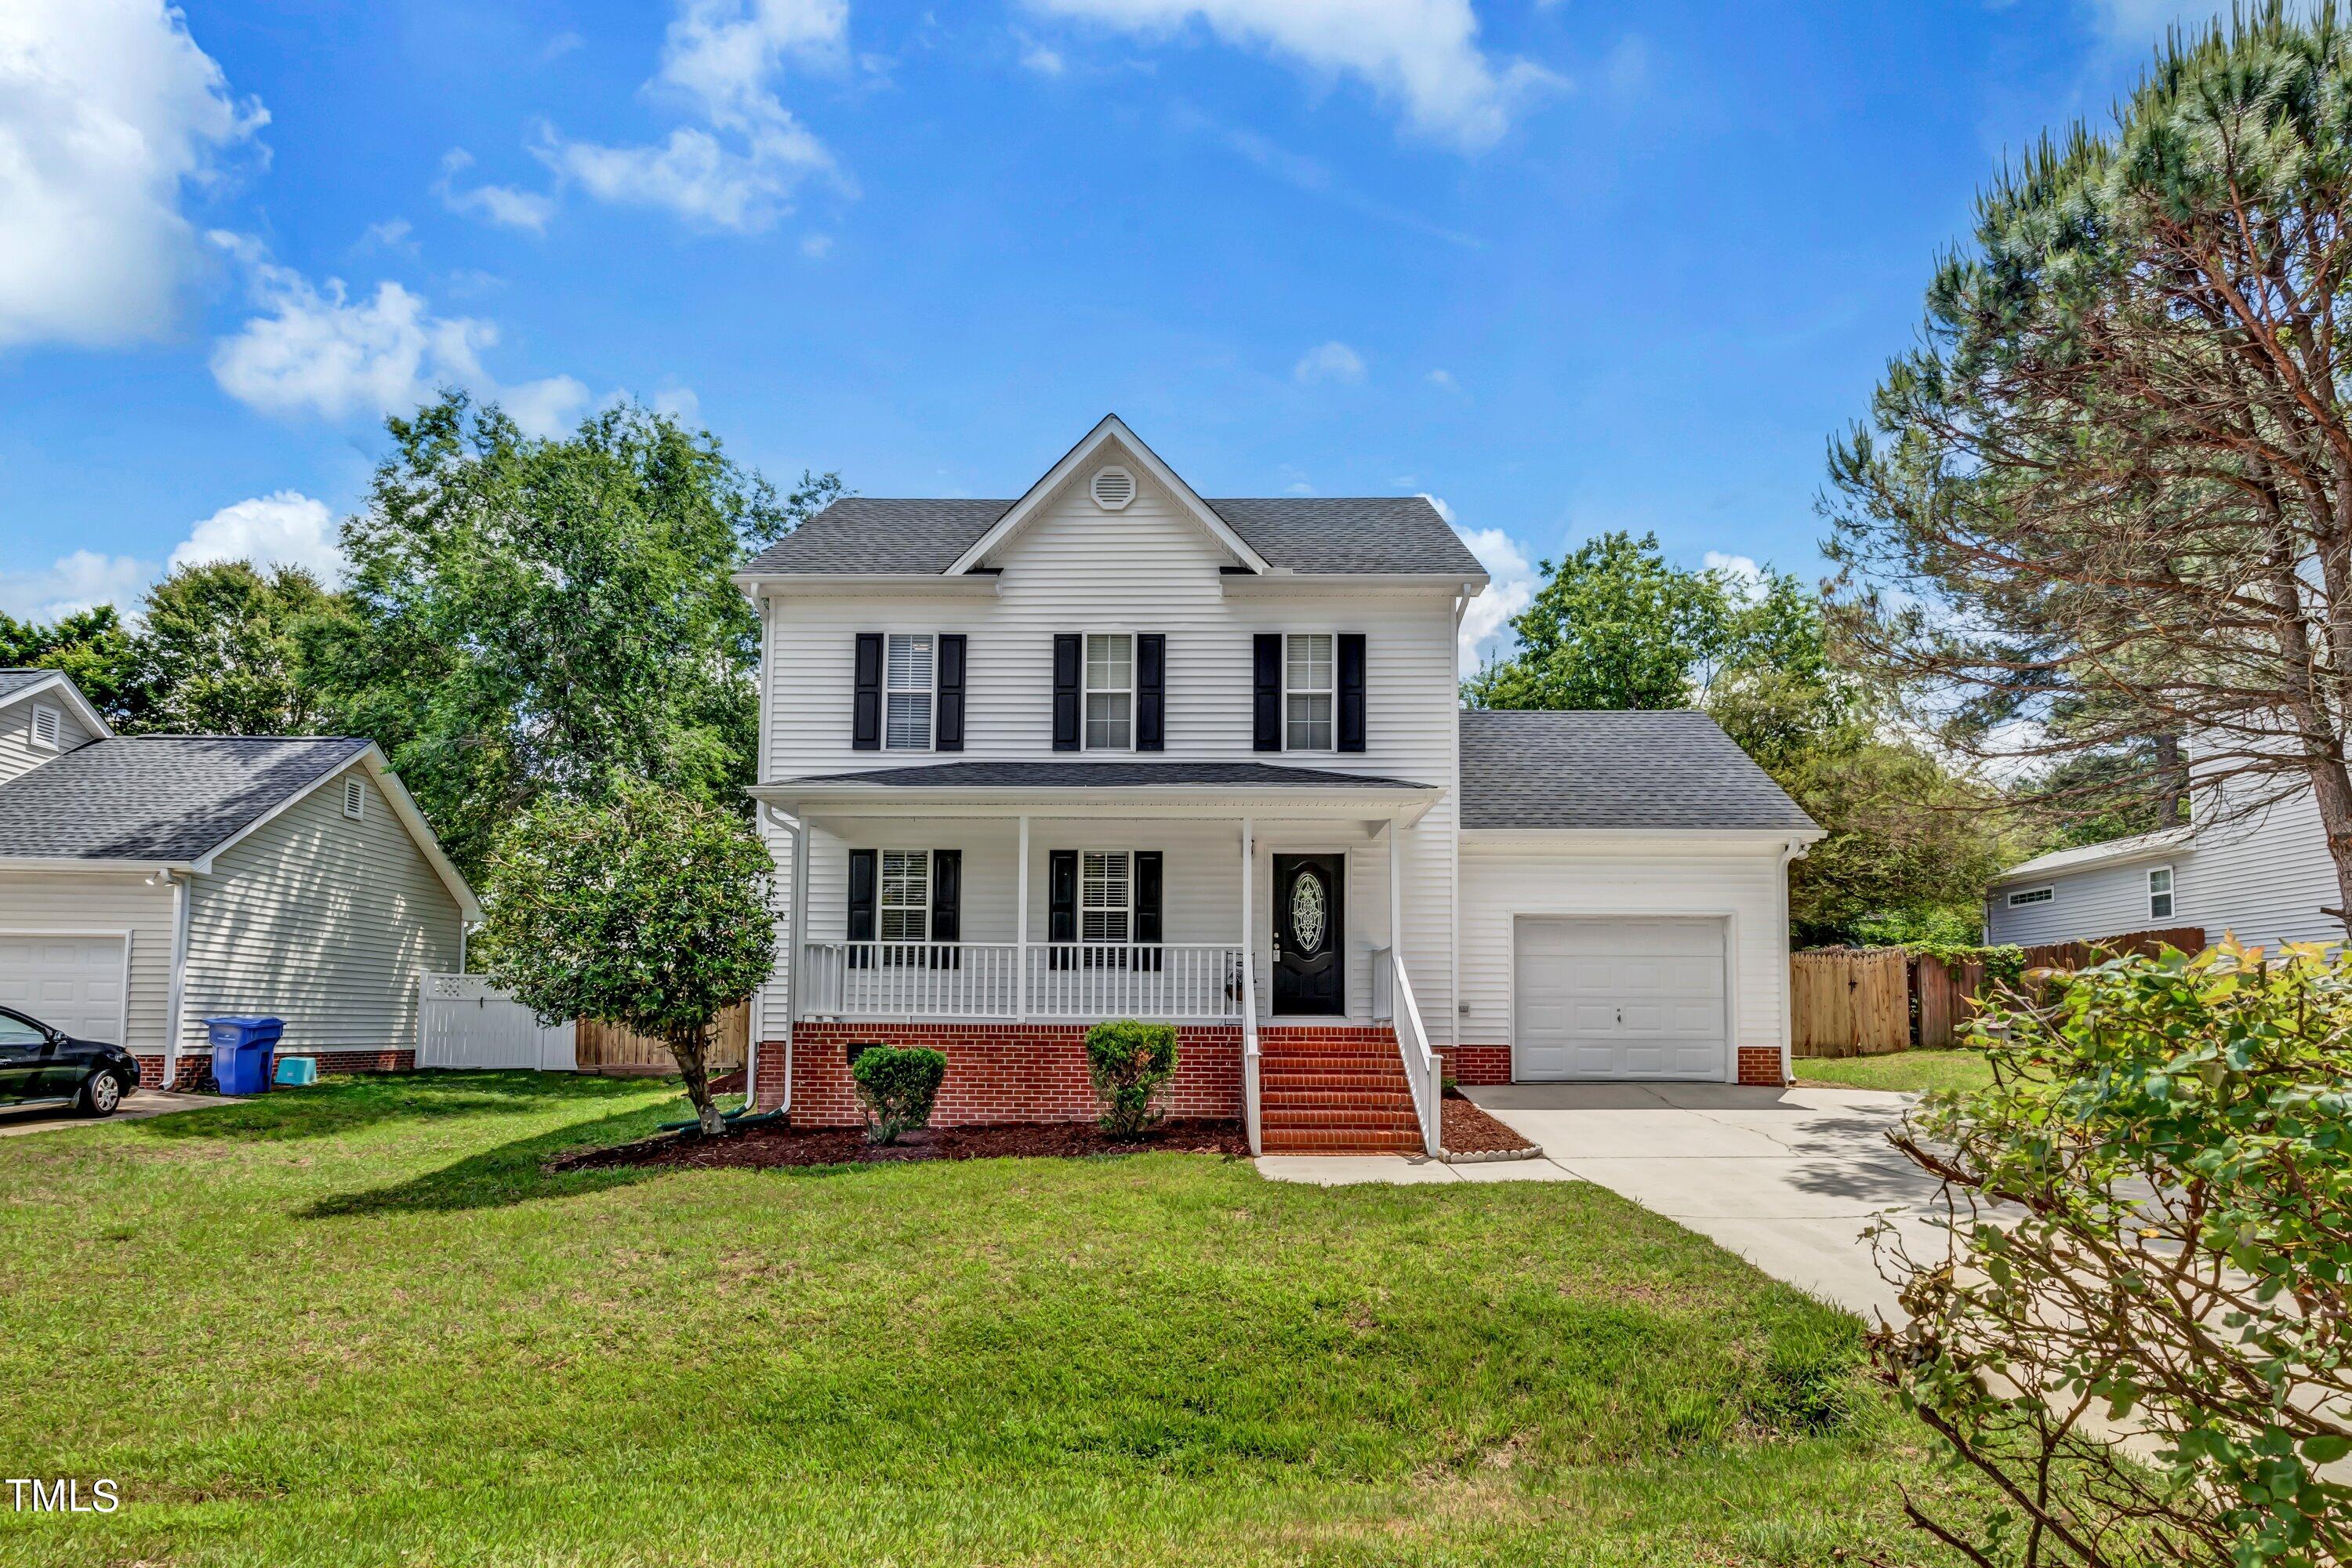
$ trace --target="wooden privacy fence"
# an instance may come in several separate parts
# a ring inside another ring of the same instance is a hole
[[[642,1036],[607,1023],[583,1018],[576,1023],[575,1053],[579,1070],[617,1074],[676,1072],[676,1062],[666,1043],[657,1037]],[[748,998],[724,1012],[714,1023],[708,1067],[713,1077],[744,1068],[748,1060],[750,1008]]]
[[[1790,953],[1791,1054],[1806,1058],[1832,1058],[1886,1053],[1912,1047],[1948,1048],[1958,1043],[1986,984],[1985,965],[1976,959],[1956,963],[1924,954],[1915,958],[1900,948],[1820,949]],[[2024,949],[2024,968],[2074,970],[2124,953],[2153,952],[2167,947],[2195,952],[2205,945],[2202,928],[2172,928],[2127,933],[2094,942],[2046,944]]]
[[[1835,949],[1792,952],[1790,958],[1792,1052],[1800,1058],[1837,1058],[1899,1051],[1909,1047],[1911,1036],[1908,957],[1901,948]]]

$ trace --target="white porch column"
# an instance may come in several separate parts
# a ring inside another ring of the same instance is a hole
[[[807,919],[811,825],[807,808],[795,803],[786,979],[786,1019],[784,1034],[784,1070],[779,1110],[791,1110],[797,1028],[804,999],[803,973],[807,960],[806,922]],[[757,1084],[751,1086],[756,1098]]]
[[[1242,900],[1239,940],[1242,945],[1244,973],[1254,977],[1254,820],[1245,816],[1241,822]],[[1251,987],[1245,987],[1245,1002],[1249,999],[1247,994]]]
[[[1398,962],[1402,962],[1402,875],[1401,821],[1392,816],[1387,825],[1388,851],[1389,944]]]
[[[1024,1023],[1027,1021],[1029,965],[1028,942],[1030,854],[1030,817],[1024,814],[1018,817],[1018,858],[1016,879],[1016,954],[1015,1021]]]

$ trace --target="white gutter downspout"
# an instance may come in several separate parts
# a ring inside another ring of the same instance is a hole
[[[163,1088],[169,1090],[175,1083],[183,1033],[186,973],[190,938],[192,877],[186,873],[168,872],[173,890],[173,932],[167,996]]]
[[[1793,1081],[1793,1030],[1792,984],[1789,910],[1790,868],[1793,860],[1805,857],[1810,847],[1804,840],[1791,839],[1785,844],[1779,860],[1779,899],[1781,914],[1779,930],[1781,1042],[1780,1047],[1781,1080],[1784,1086]],[[1737,1063],[1735,1059],[1735,1082],[1737,1078]]]
[[[1460,843],[1463,808],[1459,752],[1461,702],[1458,691],[1459,632],[1472,597],[1467,592],[1456,595],[1453,617],[1454,647],[1457,663],[1457,692],[1454,703],[1455,721],[1451,736],[1453,830],[1449,837],[1449,870],[1451,908],[1449,911],[1449,1001],[1446,1035],[1449,1048],[1458,1048],[1461,1043],[1459,1020],[1464,1005],[1460,984],[1460,937],[1462,919]]]

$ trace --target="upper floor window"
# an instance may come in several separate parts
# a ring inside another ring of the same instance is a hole
[[[890,634],[887,640],[886,676],[886,746],[890,749],[929,749],[932,742],[935,658],[934,637],[928,634]]]
[[[2009,908],[2016,908],[2049,902],[2054,898],[2054,889],[2050,886],[2037,889],[2011,892],[2006,896]]]
[[[879,871],[878,935],[884,942],[924,942],[929,940],[930,888],[930,857],[928,851],[885,850],[881,853]]]
[[[1132,747],[1134,692],[1133,637],[1128,634],[1088,634],[1086,639],[1085,700],[1085,744],[1087,750],[1125,750]]]
[[[1129,851],[1086,851],[1080,857],[1080,936],[1086,943],[1126,944],[1131,938],[1133,904],[1132,857]]]
[[[1287,637],[1285,691],[1286,713],[1286,751],[1328,751],[1334,749],[1334,707],[1336,686],[1336,666],[1333,634],[1291,634]]]
[[[2152,868],[2147,874],[2147,887],[2149,904],[2149,919],[2168,920],[2174,917],[2175,903],[2172,868],[2168,867]]]

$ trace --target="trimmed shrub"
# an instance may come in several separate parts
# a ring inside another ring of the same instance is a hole
[[[1099,1124],[1110,1135],[1132,1138],[1160,1117],[1152,1105],[1153,1098],[1173,1074],[1178,1062],[1177,1032],[1174,1026],[1114,1019],[1090,1027],[1086,1041],[1091,1080],[1106,1110]]]
[[[892,1144],[904,1133],[928,1124],[948,1065],[943,1053],[929,1048],[875,1046],[859,1052],[850,1066],[858,1098],[866,1112],[868,1140],[877,1144]]]

